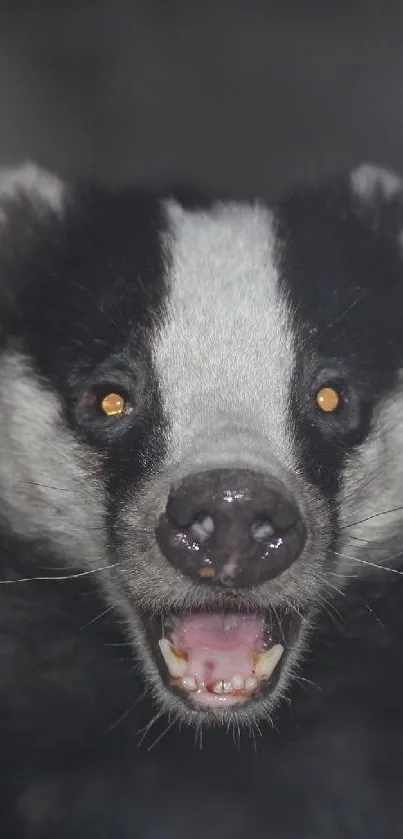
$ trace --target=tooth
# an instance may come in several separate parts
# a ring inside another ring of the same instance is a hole
[[[193,692],[197,690],[197,685],[196,678],[192,676],[186,676],[181,679],[181,685],[187,690]]]
[[[233,683],[230,681],[223,680],[219,680],[214,684],[212,689],[214,693],[229,693],[233,691]]]
[[[257,686],[258,683],[256,677],[252,676],[245,679],[245,689],[249,691],[250,691],[254,690]]]
[[[183,676],[187,668],[187,662],[183,657],[179,656],[174,646],[166,638],[162,638],[159,642],[160,650],[171,676],[177,678]]]
[[[284,651],[284,647],[280,644],[275,644],[273,647],[257,656],[254,671],[255,675],[258,680],[266,680],[270,678]]]
[[[233,686],[236,690],[241,690],[244,686],[244,679],[242,675],[240,674],[235,674],[232,678],[232,682]]]

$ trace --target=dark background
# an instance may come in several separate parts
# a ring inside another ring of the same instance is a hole
[[[214,0],[176,0],[65,0],[0,2],[0,164],[30,158],[63,174],[93,174],[112,181],[127,179],[147,181],[193,181],[228,194],[276,193],[289,183],[368,158],[403,169],[403,1],[335,0]]]

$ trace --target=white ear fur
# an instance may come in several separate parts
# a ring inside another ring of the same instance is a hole
[[[396,197],[399,193],[403,193],[403,178],[393,171],[378,165],[370,163],[363,163],[353,170],[350,176],[353,192],[364,202],[370,203],[378,199],[389,201]]]
[[[66,185],[56,176],[30,162],[26,162],[16,166],[0,166],[0,204],[15,200],[21,196],[29,200],[35,210],[39,213],[48,210],[61,216],[65,204],[66,192]],[[0,212],[3,219],[7,216],[4,210]]]

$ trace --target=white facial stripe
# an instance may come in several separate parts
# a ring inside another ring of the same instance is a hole
[[[12,530],[27,539],[39,539],[53,547],[61,557],[80,562],[99,563],[104,551],[104,498],[101,484],[97,479],[97,461],[76,439],[63,423],[57,396],[43,387],[31,369],[27,360],[20,353],[9,352],[2,355],[0,369],[0,418],[1,422],[0,487],[1,510]]]
[[[403,395],[400,383],[397,389],[379,404],[374,419],[372,431],[359,449],[351,455],[344,471],[339,501],[342,529],[341,545],[344,556],[340,556],[340,565],[352,568],[354,573],[368,575],[372,562],[395,566],[403,545],[402,529],[403,485],[403,465],[398,455],[403,446]],[[360,557],[355,562],[350,557]]]
[[[295,353],[289,312],[280,292],[274,257],[274,234],[271,214],[265,207],[242,205],[219,205],[209,212],[185,212],[172,202],[166,206],[171,230],[168,246],[170,253],[170,297],[166,319],[157,341],[154,360],[162,391],[165,411],[171,424],[170,463],[180,463],[194,448],[198,439],[209,439],[219,448],[220,431],[224,431],[226,454],[230,456],[231,438],[238,456],[237,441],[242,447],[242,439],[255,437],[260,441],[259,455],[262,459],[261,440],[266,438],[268,451],[278,454],[282,463],[291,463],[291,437],[286,428],[287,406]]]

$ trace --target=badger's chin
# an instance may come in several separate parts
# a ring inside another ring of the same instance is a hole
[[[164,611],[157,615],[143,612],[141,618],[142,645],[146,644],[146,657],[151,664],[154,678],[158,682],[157,693],[166,709],[173,711],[190,723],[196,723],[202,719],[213,724],[225,724],[234,719],[247,722],[273,711],[278,702],[292,665],[296,658],[308,623],[306,615],[293,610],[276,608],[263,611],[228,611],[220,610]]]

